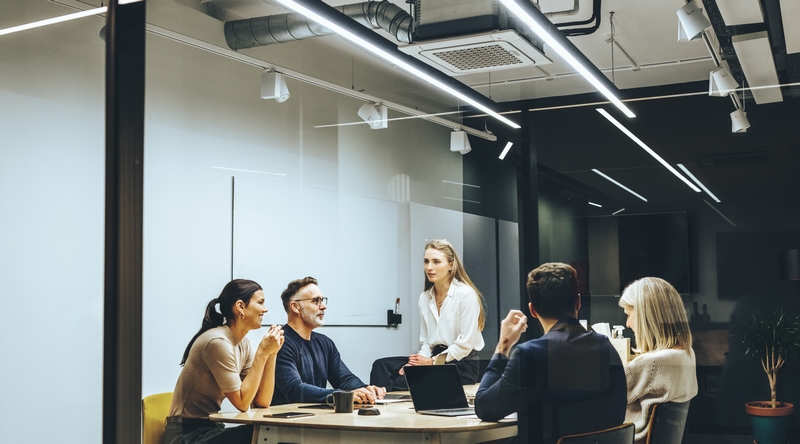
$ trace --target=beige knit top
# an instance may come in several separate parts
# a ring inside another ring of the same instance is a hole
[[[654,404],[668,402],[684,402],[693,398],[698,392],[695,357],[694,351],[690,349],[688,354],[685,350],[669,349],[645,353],[638,356],[625,367],[625,372],[627,381],[628,403],[626,413],[625,422],[634,422],[636,431],[635,440],[639,441],[645,438],[647,434],[648,414]]]

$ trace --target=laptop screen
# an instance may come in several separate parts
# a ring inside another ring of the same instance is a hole
[[[451,364],[445,365],[419,366],[406,366],[404,371],[414,407],[416,411],[444,409],[469,407],[456,366]]]

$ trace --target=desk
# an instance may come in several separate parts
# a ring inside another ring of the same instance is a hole
[[[301,404],[290,404],[272,407],[268,409],[252,409],[247,412],[210,414],[210,419],[216,421],[255,425],[252,444],[287,443],[390,443],[451,444],[477,443],[517,436],[516,421],[495,422],[484,422],[479,419],[464,417],[442,417],[417,414],[409,401],[376,406],[382,414],[375,416],[358,416],[357,410],[352,413],[335,413],[331,410],[315,409],[299,409],[305,412],[313,412],[315,416],[290,419],[264,418],[263,414],[296,411]]]

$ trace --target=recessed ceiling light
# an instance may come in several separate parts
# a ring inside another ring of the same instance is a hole
[[[596,169],[592,169],[592,171],[623,189],[644,201],[647,202],[647,199],[612,178]]]

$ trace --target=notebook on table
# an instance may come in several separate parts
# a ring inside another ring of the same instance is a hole
[[[403,368],[411,396],[415,411],[422,414],[442,416],[462,416],[475,414],[474,408],[469,406],[456,366],[451,364],[445,365],[419,366],[408,366]]]

